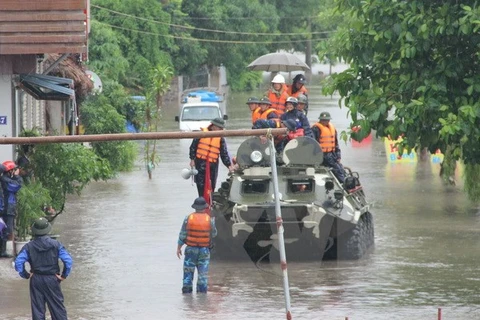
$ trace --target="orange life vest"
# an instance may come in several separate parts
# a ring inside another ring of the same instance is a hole
[[[305,87],[306,86],[302,86],[297,92],[293,93],[292,92],[293,84],[291,85],[289,85],[287,90],[288,96],[298,98],[299,95],[302,94],[307,95],[308,91]]]
[[[259,107],[255,109],[252,113],[252,123],[255,123],[256,120],[260,119],[262,112],[261,113],[261,108]]]
[[[211,216],[207,213],[199,213],[195,212],[190,214],[187,220],[187,224],[186,228],[187,232],[187,236],[185,241],[186,245],[196,247],[210,247],[211,220]]]
[[[260,111],[260,115],[258,119],[262,119],[266,120],[268,119],[268,115],[273,112],[277,114],[278,116],[278,110],[277,110],[273,108],[270,108],[268,109],[263,112]]]
[[[272,105],[272,107],[279,111],[280,115],[284,113],[285,111],[285,106],[286,100],[288,97],[288,95],[285,89],[286,88],[284,88],[281,93],[281,94],[277,96],[277,94],[276,94],[271,90],[268,91],[268,98],[270,101]]]
[[[208,159],[209,162],[217,162],[220,154],[220,149],[221,137],[209,137],[207,138],[200,138],[197,148],[196,157],[200,159]],[[202,131],[210,131],[206,128],[202,128]]]
[[[328,126],[326,126],[322,125],[319,121],[312,126],[315,126],[320,130],[319,141],[318,141],[320,144],[323,152],[331,152],[335,150],[335,142],[336,132],[334,126],[330,122]]]

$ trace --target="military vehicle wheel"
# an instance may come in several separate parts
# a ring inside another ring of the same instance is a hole
[[[356,226],[340,236],[337,240],[337,259],[350,260],[356,260],[362,258],[366,253],[369,247],[372,240],[373,229],[369,227],[372,220],[368,218],[366,214],[363,214],[359,220]]]
[[[368,248],[374,246],[374,228],[373,217],[371,213],[370,212],[366,212],[364,215],[365,219],[365,223],[367,224],[368,236]]]

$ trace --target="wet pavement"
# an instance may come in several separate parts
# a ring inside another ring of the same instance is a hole
[[[182,261],[175,256],[177,236],[184,216],[192,211],[190,206],[196,196],[196,187],[180,176],[181,169],[188,166],[188,147],[191,141],[165,140],[160,142],[161,160],[150,181],[140,160],[134,171],[121,174],[113,181],[92,183],[80,197],[70,197],[64,214],[58,217],[52,230],[74,257],[74,267],[70,277],[62,284],[70,319],[285,319],[285,308],[280,265],[212,261],[210,271],[210,290],[208,294],[181,295]],[[382,140],[374,140],[371,144],[360,148],[342,143],[343,163],[358,172],[369,200],[374,202],[375,250],[360,261],[334,261],[307,263],[289,262],[288,267],[293,319],[437,319],[437,308],[442,307],[444,319],[480,319],[480,272],[477,265],[480,260],[480,218],[479,209],[468,203],[459,186],[444,186],[438,176],[438,166],[423,162],[416,165],[387,163]],[[0,263],[0,318],[17,320],[30,318],[28,282],[17,277],[8,260],[2,259]],[[321,111],[329,111],[338,130],[344,130],[348,125],[345,108],[339,109],[336,99],[316,97],[308,118],[314,122]],[[234,101],[230,101],[228,128],[237,129],[249,127],[245,95],[234,95]],[[172,112],[166,112],[163,131],[176,130]],[[227,138],[230,151],[234,154],[243,138]],[[219,183],[228,171],[221,167]]]

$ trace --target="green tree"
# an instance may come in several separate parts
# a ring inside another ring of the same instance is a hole
[[[203,47],[201,42],[194,39],[191,34],[194,26],[190,24],[190,20],[188,15],[181,11],[182,0],[175,0],[173,1],[165,1],[163,5],[163,10],[170,14],[172,23],[175,27],[170,28],[170,34],[174,37],[173,42],[174,44],[170,53],[176,73],[181,74],[191,75],[195,73],[208,57],[207,49]]]
[[[155,132],[159,131],[159,126],[161,118],[163,96],[168,92],[173,76],[173,71],[171,67],[167,66],[158,66],[150,71],[150,85],[146,94],[146,101],[144,113],[145,121],[145,125],[149,133],[150,132]],[[145,158],[148,175],[150,180],[152,177],[152,171],[159,160],[157,148],[157,140],[147,140],[145,146]]]
[[[82,104],[81,112],[81,116],[85,129],[85,134],[97,134],[120,133],[126,132],[126,122],[125,117],[117,111],[126,103],[127,99],[115,99],[110,97],[107,85],[106,94],[90,96],[88,100]],[[131,141],[112,141],[110,142],[92,142],[91,145],[94,151],[98,156],[107,161],[114,172],[125,171],[132,170],[137,153],[137,145]],[[118,103],[116,107],[111,104]]]
[[[248,76],[241,80],[242,74],[247,73],[246,64],[263,54],[270,52],[273,48],[270,42],[283,37],[275,36],[255,35],[259,33],[277,33],[278,19],[277,10],[273,4],[252,0],[247,1],[241,0],[222,1],[216,0],[183,0],[181,10],[188,15],[190,22],[196,29],[192,31],[192,36],[199,39],[207,39],[211,41],[200,42],[207,52],[204,62],[209,68],[216,67],[223,64],[228,72],[227,76],[229,83],[246,83]],[[264,44],[242,43],[247,41],[267,42]],[[231,41],[229,44],[224,41]],[[218,30],[214,32],[209,30]]]
[[[91,31],[89,39],[89,67],[101,76],[102,82],[105,82],[109,80],[122,81],[124,80],[129,69],[129,62],[123,55],[120,45],[121,39],[125,37],[114,30],[109,26],[98,22],[96,20],[92,20],[91,27]]]
[[[125,87],[140,91],[144,90],[149,78],[149,70],[153,69],[155,65],[172,65],[170,52],[175,51],[175,47],[169,31],[170,15],[162,9],[162,4],[155,0],[119,1],[121,0],[96,0],[92,2],[92,15],[94,19],[111,28],[114,32],[123,57],[128,61],[128,77],[120,79],[112,79],[120,82]]]
[[[431,151],[439,148],[446,154],[446,168],[451,168],[452,161],[463,160],[466,165],[465,187],[470,198],[476,201],[480,200],[480,191],[476,186],[479,181],[471,179],[480,175],[480,18],[480,4],[476,1],[441,1],[419,0],[412,1],[350,0],[337,0],[338,8],[346,16],[344,27],[335,40],[335,54],[350,64],[350,69],[332,77],[330,86],[326,87],[325,94],[338,90],[350,112],[353,125],[364,125],[368,128],[361,133],[361,137],[368,135],[370,127],[381,137],[403,135],[403,146],[407,148],[427,148]]]
[[[80,194],[84,187],[92,180],[106,180],[113,177],[113,173],[106,161],[100,158],[91,150],[81,144],[69,143],[59,143],[55,144],[42,144],[36,145],[31,155],[30,161],[36,181],[40,182],[43,187],[47,189],[52,200],[51,205],[56,209],[61,211],[64,207],[67,194]]]

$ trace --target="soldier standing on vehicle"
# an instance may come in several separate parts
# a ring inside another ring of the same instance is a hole
[[[209,206],[203,197],[198,197],[191,206],[196,210],[185,218],[180,231],[177,248],[177,257],[180,259],[182,255],[182,247],[186,244],[184,262],[184,271],[182,293],[187,294],[193,292],[193,281],[195,269],[197,269],[198,274],[197,285],[197,293],[207,293],[208,287],[208,272],[210,257],[210,249],[212,238],[216,236],[217,232],[215,224],[215,218],[210,216],[207,210]]]
[[[316,140],[318,141],[322,149],[323,155],[324,156],[323,165],[327,166],[332,168],[332,171],[341,184],[345,179],[345,171],[341,163],[341,151],[339,147],[337,133],[335,127],[330,123],[331,117],[328,112],[321,112],[319,117],[319,121],[312,126],[312,130]]]
[[[194,181],[197,186],[198,195],[204,197],[210,203],[211,194],[215,189],[218,172],[218,168],[219,158],[230,171],[234,170],[227,148],[226,140],[222,137],[209,137],[207,138],[194,138],[191,144],[189,152],[190,162],[190,167],[194,167],[198,170],[198,174],[195,176]],[[202,131],[219,131],[225,129],[225,121],[220,118],[215,118],[207,128],[202,128]],[[211,180],[207,181],[207,174]]]
[[[72,259],[70,255],[60,242],[49,237],[48,234],[51,230],[51,225],[46,218],[38,218],[31,227],[34,239],[26,244],[20,252],[15,260],[15,269],[23,279],[30,279],[30,293],[31,301],[32,319],[37,320],[45,319],[46,310],[45,305],[46,303],[53,320],[67,320],[67,313],[64,303],[64,297],[59,284],[68,277],[72,267]],[[61,273],[58,262],[59,258],[63,263],[63,269]],[[25,266],[26,261],[30,264],[30,272],[26,271]]]

